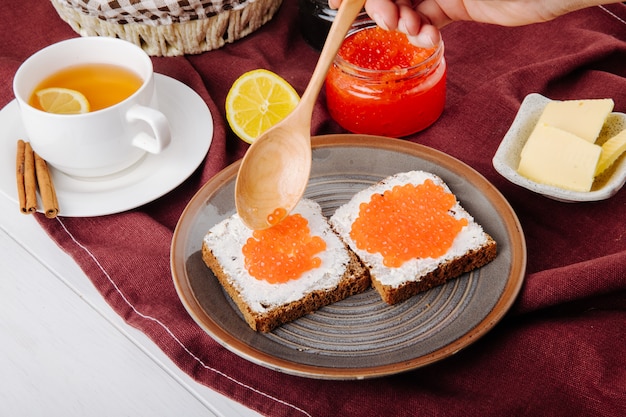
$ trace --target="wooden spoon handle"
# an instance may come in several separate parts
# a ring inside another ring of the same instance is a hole
[[[330,68],[337,53],[351,26],[363,8],[365,0],[343,0],[334,19],[319,58],[308,85],[301,98],[300,105],[305,106],[309,106],[311,110],[311,114],[318,95],[324,82],[327,73]]]

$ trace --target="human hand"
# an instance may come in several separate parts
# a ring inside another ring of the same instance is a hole
[[[406,34],[411,42],[417,45],[428,47],[438,43],[440,35],[438,29],[453,21],[465,20],[509,26],[517,26],[547,21],[572,11],[595,5],[621,2],[618,0],[511,0],[505,1],[485,0],[367,0],[365,6],[368,15],[382,28],[389,30],[397,30]],[[339,7],[342,0],[329,0],[329,6],[333,8]]]
[[[408,37],[411,43],[419,46],[428,47],[438,44],[440,40],[440,36],[438,28],[443,26],[451,21],[447,16],[440,14],[436,7],[436,1],[430,0],[416,2],[409,0],[366,0],[365,7],[367,13],[376,23],[380,27],[386,30],[399,31],[405,33]],[[342,0],[329,0],[329,6],[332,8],[338,8]]]

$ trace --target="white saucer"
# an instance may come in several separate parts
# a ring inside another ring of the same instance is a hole
[[[172,142],[161,154],[148,154],[136,164],[122,172],[102,178],[86,180],[69,176],[51,168],[51,173],[56,191],[60,209],[59,215],[69,217],[85,217],[112,214],[135,208],[159,198],[179,185],[190,176],[205,158],[213,138],[213,123],[212,116],[205,102],[191,88],[172,78],[156,73],[155,78],[160,110],[167,116],[172,132]],[[15,174],[15,160],[17,139],[27,139],[20,118],[17,102],[13,100],[0,111],[0,146],[5,150],[0,153],[0,192],[17,203],[18,199],[17,194]]]

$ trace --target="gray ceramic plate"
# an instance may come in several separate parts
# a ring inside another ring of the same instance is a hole
[[[239,162],[231,165],[211,179],[192,199],[183,213],[174,234],[171,257],[173,279],[181,301],[197,324],[222,345],[245,359],[272,369],[295,375],[326,379],[358,379],[388,375],[417,368],[445,358],[474,342],[492,328],[510,308],[522,285],[526,264],[526,247],[519,221],[510,206],[494,186],[469,166],[443,153],[408,141],[359,135],[334,135],[313,138],[313,161],[311,177],[305,196],[319,202],[326,216],[332,215],[337,207],[349,200],[354,193],[392,174],[419,169],[437,174],[446,182],[462,204],[497,242],[499,250],[497,258],[486,266],[394,306],[387,306],[373,289],[347,299],[283,326],[268,334],[256,333],[248,327],[209,269],[202,262],[200,251],[203,236],[213,225],[234,213],[234,185]]]

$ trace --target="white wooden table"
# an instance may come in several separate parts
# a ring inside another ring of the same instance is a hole
[[[258,414],[194,381],[173,364],[169,358],[144,334],[128,325],[110,308],[75,262],[48,237],[32,216],[21,215],[16,204],[0,193],[0,416],[64,416],[186,416],[258,416]]]

